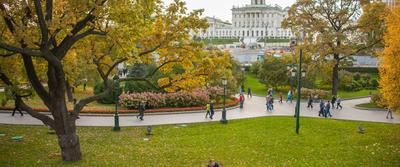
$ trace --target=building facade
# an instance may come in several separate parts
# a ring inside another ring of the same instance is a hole
[[[383,2],[384,2],[390,7],[394,7],[399,5],[400,4],[400,0],[383,0]]]
[[[290,8],[283,8],[279,6],[274,6],[266,5],[265,0],[251,0],[251,4],[243,6],[235,6],[231,9],[232,13],[232,23],[224,22],[218,19],[214,18],[206,17],[210,25],[210,26],[205,32],[200,35],[200,37],[205,38],[245,38],[247,37],[260,39],[265,37],[270,38],[288,39],[294,36],[290,30],[291,29],[283,29],[281,26],[281,22],[287,17],[288,9]]]

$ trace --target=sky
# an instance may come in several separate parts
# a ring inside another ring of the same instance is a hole
[[[207,16],[219,18],[225,21],[227,21],[231,22],[232,17],[231,16],[231,12],[232,6],[243,6],[251,3],[251,0],[182,0],[186,2],[187,7],[189,10],[198,9],[205,9],[203,16]],[[275,4],[279,5],[284,8],[285,7],[290,6],[297,0],[266,0],[266,3],[270,5],[275,5]],[[163,0],[164,4],[168,4],[174,1],[172,0]]]

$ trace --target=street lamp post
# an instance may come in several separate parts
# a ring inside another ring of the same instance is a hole
[[[244,89],[244,79],[245,81],[244,75],[245,67],[241,67],[242,75],[242,79],[241,90],[242,88],[241,92],[242,94],[245,90]]]
[[[114,97],[115,105],[114,124],[113,131],[120,131],[119,121],[118,106],[119,97],[118,96],[119,92],[119,88],[118,79],[119,79],[118,75],[116,75],[113,77],[114,85],[113,83],[114,87],[113,93]]]
[[[226,78],[222,78],[222,83],[224,87],[224,91],[223,102],[222,119],[220,121],[221,123],[226,124],[228,122],[226,118],[226,92],[227,80]]]
[[[302,62],[303,50],[300,46],[299,63],[297,73],[297,99],[295,111],[296,123],[296,133],[299,134],[300,124],[300,107],[301,89],[301,78],[305,76],[305,72],[306,71],[302,70]],[[304,35],[305,34],[301,34],[300,40],[297,41],[302,42]]]
[[[290,90],[293,91],[293,79],[296,75],[296,71],[297,69],[295,65],[296,64],[289,64],[287,67],[288,73],[289,71],[290,83]]]

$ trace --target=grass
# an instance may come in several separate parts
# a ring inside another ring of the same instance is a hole
[[[371,94],[377,93],[377,90],[369,90],[363,89],[365,90],[356,91],[352,91],[350,92],[339,90],[338,94],[341,98],[348,99],[346,98],[362,97],[369,96]]]
[[[357,104],[356,106],[358,107],[370,109],[384,109],[384,108],[379,106],[375,103],[363,103],[361,104]]]
[[[245,77],[246,77],[244,85],[245,86],[245,90],[247,93],[247,89],[250,85],[253,95],[260,96],[266,96],[267,92],[267,88],[265,84],[260,83],[256,76],[256,75],[250,73],[246,73]]]
[[[394,166],[400,164],[400,125],[332,120],[328,119],[302,118],[301,123],[301,131],[299,135],[294,134],[294,118],[286,117],[265,117],[261,118],[230,121],[227,125],[216,123],[190,124],[186,127],[171,125],[154,127],[154,134],[149,141],[144,141],[145,133],[145,127],[138,127],[122,128],[122,132],[112,132],[110,127],[105,128],[95,127],[82,127],[78,128],[83,155],[83,159],[79,162],[67,163],[60,160],[56,136],[47,134],[47,128],[40,126],[22,126],[0,125],[0,131],[7,135],[0,138],[0,162],[1,166],[149,166],[206,166],[208,159],[215,159],[225,166]],[[10,141],[11,135],[24,135],[24,140],[20,142]],[[366,130],[365,134],[358,133],[358,125],[362,125]]]
[[[84,91],[82,86],[79,87],[75,89],[74,97],[79,100],[80,99],[94,95],[93,94],[93,87],[87,87],[85,91]],[[43,102],[38,96],[34,96],[34,97],[26,99],[25,102],[31,106],[35,107],[36,108],[46,108],[46,107]],[[113,109],[115,106],[112,104],[105,104],[99,103],[96,101],[89,104],[84,108],[91,109],[95,108],[108,109]],[[9,100],[5,106],[6,107],[14,107],[14,102],[13,100]],[[73,103],[71,102],[69,103],[67,103],[67,107],[71,109],[73,108]],[[0,92],[0,102],[4,97],[4,92]]]
[[[254,95],[259,96],[266,96],[267,92],[267,88],[264,84],[260,83],[256,76],[255,75],[250,73],[246,73],[245,87],[245,91],[247,92],[248,85],[249,86],[251,86],[252,90]],[[339,90],[338,94],[340,97],[345,99],[359,97],[364,97],[370,95],[372,92],[372,94],[377,93],[377,90],[368,90],[364,89],[364,90],[357,91],[353,91],[349,92],[347,91]],[[286,93],[288,92],[283,92],[284,96],[286,96]]]

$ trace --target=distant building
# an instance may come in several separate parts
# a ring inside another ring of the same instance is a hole
[[[232,24],[228,22],[225,22],[221,20],[214,17],[206,17],[207,21],[208,21],[209,25],[208,29],[203,33],[201,33],[200,37],[203,38],[228,38],[232,37],[231,31],[232,29]]]
[[[283,29],[281,26],[281,22],[287,17],[288,9],[290,8],[283,8],[277,5],[275,6],[266,5],[264,0],[251,0],[251,4],[239,7],[240,6],[233,6],[232,11],[232,23],[215,18],[209,17],[205,17],[210,25],[208,29],[198,35],[202,38],[253,38],[258,39],[266,37],[271,38],[288,39],[294,36],[290,30],[291,29]]]
[[[232,24],[233,26],[232,33],[234,37],[260,37],[279,38],[283,38],[283,39],[292,37],[293,35],[290,29],[284,29],[281,27],[281,23],[287,16],[288,10],[289,8],[282,9],[279,5],[274,6],[266,5],[264,0],[252,0],[250,5],[239,7],[232,7]]]

